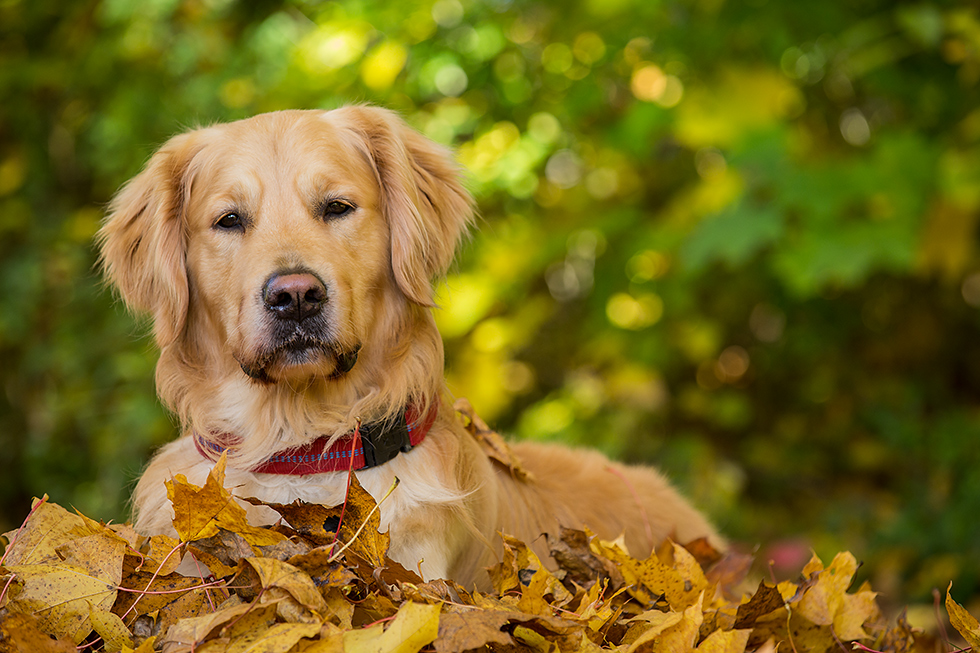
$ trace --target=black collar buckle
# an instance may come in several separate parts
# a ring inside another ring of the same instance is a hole
[[[410,451],[412,447],[408,426],[405,415],[401,414],[393,421],[381,421],[361,426],[360,433],[363,448],[364,464],[365,468],[375,467],[387,463],[400,453]]]

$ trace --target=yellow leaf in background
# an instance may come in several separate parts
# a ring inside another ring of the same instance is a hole
[[[370,628],[345,632],[344,637],[345,650],[360,653],[416,653],[437,638],[441,606],[407,602],[399,610],[388,628],[384,629],[381,623]]]
[[[227,456],[223,453],[211,471],[203,488],[190,484],[183,475],[179,474],[172,480],[166,482],[168,497],[172,502],[175,514],[173,524],[182,542],[188,542],[215,536],[220,528],[242,535],[250,544],[261,546],[276,544],[284,540],[285,536],[271,530],[254,527],[248,524],[245,510],[223,486]]]
[[[975,248],[974,237],[978,216],[976,209],[962,207],[952,202],[937,200],[930,209],[922,233],[917,254],[917,265],[919,270],[927,274],[936,274],[946,280],[957,280],[968,268],[973,260]]]
[[[263,588],[277,587],[286,591],[298,602],[309,609],[321,615],[326,614],[327,606],[322,596],[308,574],[297,568],[284,562],[267,558],[248,558],[243,561],[252,567],[258,575]]]
[[[130,632],[120,617],[107,610],[90,605],[90,611],[89,615],[93,628],[103,640],[106,653],[113,653],[122,650],[126,647],[132,647],[133,640]]]
[[[41,564],[47,562],[60,562],[61,558],[56,551],[58,547],[73,539],[72,533],[75,529],[83,526],[84,522],[80,517],[55,504],[47,502],[47,495],[42,499],[34,499],[32,506],[33,511],[20,533],[16,530],[3,534],[10,544],[4,554],[4,565],[22,565]]]
[[[12,565],[5,568],[15,576],[14,581],[17,591],[11,590],[7,605],[11,610],[34,615],[41,629],[58,637],[66,637],[78,644],[91,632],[90,606],[108,611],[113,605],[117,592],[115,585],[93,575],[89,570],[64,563],[31,565]]]
[[[797,86],[778,70],[759,68],[752,69],[729,67],[714,84],[689,88],[684,100],[677,108],[676,136],[680,142],[693,148],[710,146],[723,147],[732,145],[747,135],[770,126],[775,125],[796,114],[805,106],[805,99]]]
[[[403,68],[407,59],[408,53],[404,46],[392,41],[385,41],[370,52],[361,63],[361,76],[366,86],[375,90],[384,90],[391,86]]]
[[[980,622],[975,618],[952,598],[950,592],[953,583],[950,583],[947,589],[947,595],[945,603],[951,624],[973,649],[975,651],[980,651]]]

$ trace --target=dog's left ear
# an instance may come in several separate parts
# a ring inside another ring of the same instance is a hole
[[[189,168],[192,157],[199,148],[197,133],[191,132],[174,137],[155,153],[142,172],[128,182],[114,198],[109,208],[109,214],[97,236],[101,249],[101,263],[108,281],[117,288],[123,300],[131,309],[151,314],[157,343],[162,348],[175,342],[184,331],[189,301],[188,278],[186,274],[183,213],[190,187]]]
[[[460,181],[461,170],[448,150],[413,130],[394,112],[376,107],[356,106],[337,110],[347,115],[351,128],[363,138],[377,173],[383,207],[391,232],[391,262],[395,280],[402,293],[413,302],[425,306],[434,306],[432,281],[447,272],[459,243],[473,219],[475,202]]]

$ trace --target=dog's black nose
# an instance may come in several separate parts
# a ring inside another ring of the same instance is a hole
[[[315,276],[309,273],[293,273],[270,276],[263,289],[263,300],[267,309],[281,319],[293,320],[298,322],[317,314],[327,301],[327,290],[323,283]]]

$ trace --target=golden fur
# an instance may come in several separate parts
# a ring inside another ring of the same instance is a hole
[[[536,480],[522,483],[493,465],[456,417],[443,380],[443,346],[431,314],[433,280],[444,274],[473,215],[472,199],[459,182],[459,170],[447,151],[407,127],[394,113],[372,107],[350,107],[329,111],[284,111],[188,132],[170,139],[117,195],[99,236],[105,273],[131,308],[150,313],[160,354],[156,377],[159,396],[183,423],[184,436],[162,448],[149,464],[135,491],[136,528],[145,533],[170,532],[172,516],[163,482],[179,472],[201,485],[213,464],[198,453],[189,434],[233,433],[243,444],[229,451],[227,485],[237,494],[285,504],[297,499],[334,506],[343,500],[345,473],[275,476],[247,471],[276,452],[325,434],[340,437],[358,422],[392,418],[410,403],[439,406],[438,419],[423,444],[384,465],[357,473],[360,483],[378,499],[397,475],[403,482],[381,508],[383,528],[390,527],[392,558],[431,577],[449,577],[467,585],[486,580],[481,568],[494,562],[495,531],[502,530],[543,548],[542,532],[587,525],[605,539],[624,534],[631,553],[645,555],[667,535],[684,542],[704,535],[721,545],[713,529],[654,469],[614,465],[598,454],[545,445],[517,444],[513,449]],[[264,284],[275,275],[300,271],[321,278],[328,294],[314,347],[297,352],[283,350],[263,296]],[[266,524],[278,518],[270,509],[247,506],[253,519]],[[352,352],[357,362],[346,372]]]

